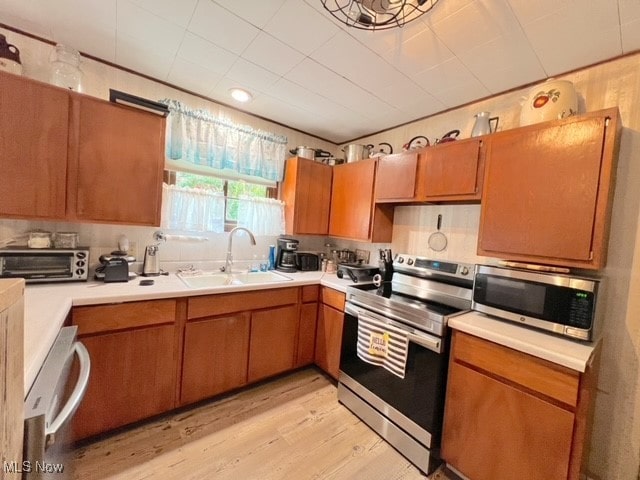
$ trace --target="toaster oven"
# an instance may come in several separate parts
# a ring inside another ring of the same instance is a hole
[[[74,281],[86,281],[88,277],[89,263],[89,247],[69,248],[44,248],[40,249],[21,247],[5,247],[0,250],[0,278],[24,278],[27,283]]]

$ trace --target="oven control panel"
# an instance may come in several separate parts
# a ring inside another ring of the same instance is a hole
[[[443,274],[449,276],[453,276],[461,278],[467,278],[471,279],[475,268],[473,264],[436,260],[405,254],[398,254],[394,260],[394,269],[398,271],[403,271],[423,276],[431,274]]]

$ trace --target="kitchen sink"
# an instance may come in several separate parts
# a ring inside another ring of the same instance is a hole
[[[222,272],[206,272],[199,274],[176,274],[189,288],[209,288],[213,287],[235,285],[257,284],[292,281],[291,278],[275,272],[268,271],[266,272],[244,272],[229,274]]]

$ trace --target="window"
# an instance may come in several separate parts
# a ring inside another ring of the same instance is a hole
[[[228,231],[240,224],[245,224],[239,218],[239,213],[247,199],[271,199],[277,197],[277,188],[249,182],[242,180],[234,180],[211,176],[179,171],[165,171],[165,183],[180,188],[199,189],[216,195],[219,202],[223,202],[224,218],[224,230]]]

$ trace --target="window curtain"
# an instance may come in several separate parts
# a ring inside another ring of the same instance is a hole
[[[163,228],[170,229],[203,232],[224,232],[225,210],[225,199],[223,194],[200,189],[182,188],[171,185],[163,184],[163,193],[161,224]]]
[[[228,119],[215,117],[205,110],[194,110],[175,100],[165,100],[160,101],[169,107],[170,114],[167,120],[166,143],[166,156],[172,160],[184,160],[197,165],[206,166],[220,170],[226,169],[245,175],[255,176],[273,181],[282,181],[287,151],[287,137],[282,136],[234,123]]]
[[[256,235],[278,235],[283,234],[285,230],[284,209],[284,203],[278,200],[263,198],[250,198],[242,196],[238,202],[238,215],[237,224],[248,229]]]

